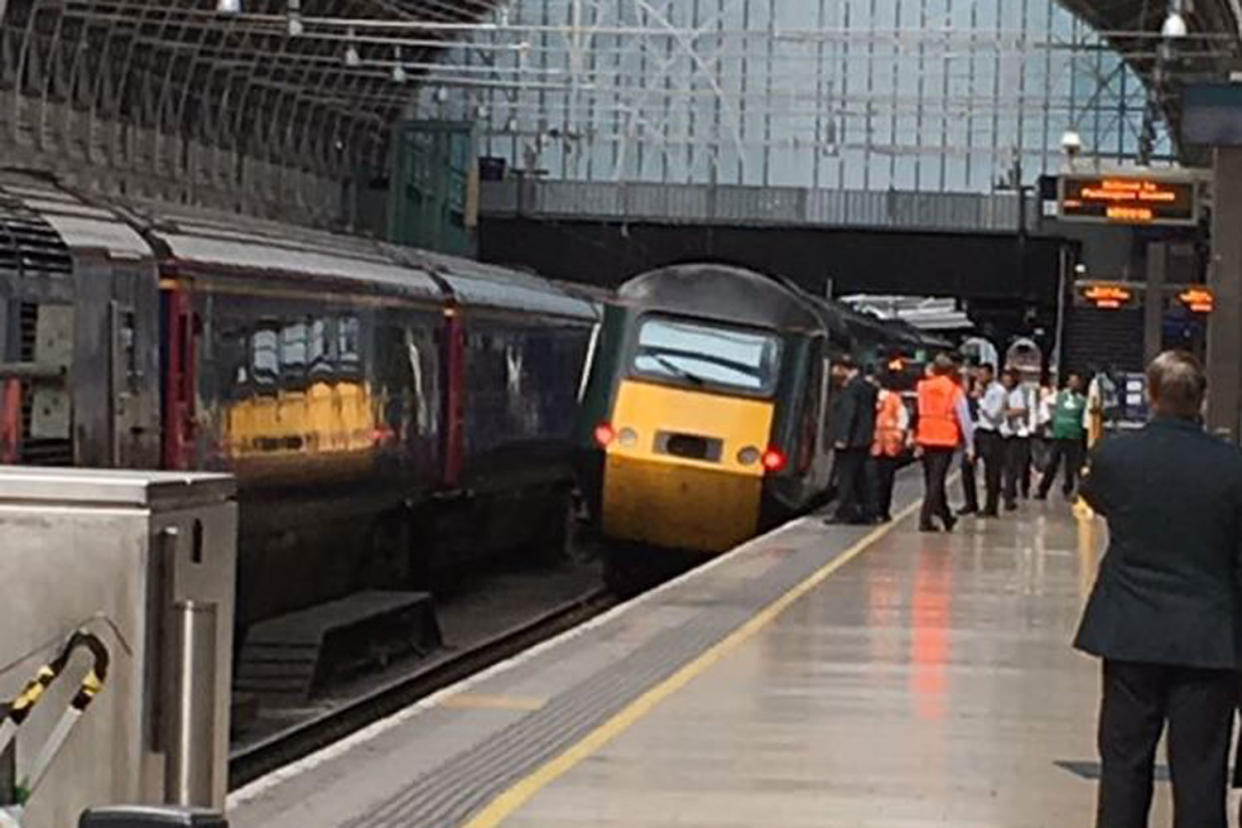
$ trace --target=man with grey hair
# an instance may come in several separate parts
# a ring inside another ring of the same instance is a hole
[[[1168,757],[1172,775],[1175,826],[1226,828],[1226,766],[1242,648],[1242,598],[1239,586],[1242,549],[1242,451],[1205,433],[1201,415],[1207,382],[1199,362],[1186,352],[1160,353],[1147,370],[1153,420],[1137,433],[1105,439],[1094,451],[1080,494],[1108,523],[1110,541],[1075,641],[1075,647],[1103,659],[1103,685],[1098,734],[1102,765],[1096,822],[1097,828],[1138,828],[1146,826],[1151,799],[1154,757],[1162,731],[1168,725]]]

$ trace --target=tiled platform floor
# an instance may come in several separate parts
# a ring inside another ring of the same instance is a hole
[[[1075,520],[1064,502],[1024,503],[1018,512],[995,520],[964,520],[955,534],[920,535],[911,516],[884,532],[832,527],[807,518],[519,660],[439,695],[342,746],[239,793],[231,803],[235,826],[440,825],[480,812],[514,826],[934,826],[1008,828],[1088,826],[1093,812],[1094,784],[1069,768],[1093,765],[1098,665],[1070,649],[1070,640],[1096,563],[1094,553],[1080,553]],[[712,628],[694,625],[706,614],[732,613],[729,630],[756,617],[756,584],[781,581],[780,595],[818,570],[821,580],[765,623],[753,623],[704,664],[670,646],[691,629],[711,643]],[[583,687],[634,654],[657,646],[670,663],[584,720],[571,704]],[[1168,785],[1159,785],[1153,825],[1168,824]],[[907,475],[898,500],[909,504],[920,493]],[[497,771],[497,751],[516,758]],[[494,804],[508,790],[511,808]]]

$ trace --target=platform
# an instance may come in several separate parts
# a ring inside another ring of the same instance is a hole
[[[1079,553],[1075,520],[1064,501],[1024,502],[1017,513],[993,520],[964,519],[955,534],[919,534],[913,514],[920,487],[912,474],[903,474],[896,498],[904,507],[896,524],[878,528],[826,527],[814,517],[796,521],[622,607],[236,793],[230,801],[233,824],[242,828],[445,825],[584,826],[1014,826],[1089,825],[1093,813],[1098,666],[1070,649],[1073,630],[1094,570],[1094,553]],[[1167,784],[1157,791],[1156,817],[1167,821]]]

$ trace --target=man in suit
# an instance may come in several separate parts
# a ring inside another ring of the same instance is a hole
[[[1097,737],[1102,763],[1096,822],[1097,828],[1139,828],[1147,825],[1155,750],[1167,720],[1176,827],[1225,828],[1226,765],[1239,679],[1242,609],[1239,580],[1242,545],[1242,452],[1203,432],[1200,415],[1207,382],[1201,366],[1190,354],[1170,351],[1159,355],[1147,369],[1153,420],[1138,433],[1105,439],[1094,452],[1080,492],[1089,505],[1108,520],[1110,542],[1075,640],[1075,647],[1103,659],[1103,693]]]
[[[834,450],[838,491],[838,507],[829,522],[857,524],[869,522],[872,517],[866,494],[866,465],[874,437],[877,394],[877,388],[864,377],[852,358],[846,355],[833,364],[832,372],[838,386],[838,392],[833,403],[831,429]]]

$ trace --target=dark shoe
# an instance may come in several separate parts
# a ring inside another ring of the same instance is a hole
[[[978,512],[978,507],[963,506],[962,508],[958,509],[956,513],[958,516],[962,516],[974,514]]]
[[[1018,508],[1015,501],[1007,501],[1004,506],[1006,511],[1014,511]]]
[[[1038,491],[1035,496],[1035,499],[1039,501],[1043,501],[1047,500],[1047,492],[1043,491]]]
[[[945,532],[952,532],[957,523],[957,519],[951,516],[948,516],[945,521]]]
[[[999,518],[999,513],[995,510],[985,510],[979,513],[979,517],[984,518]]]
[[[1072,490],[1068,491],[1063,491],[1063,495],[1066,500],[1071,502],[1075,499],[1076,493]]]
[[[920,523],[918,529],[920,532],[931,533],[937,533],[941,530],[939,528],[933,524],[926,524]]]

